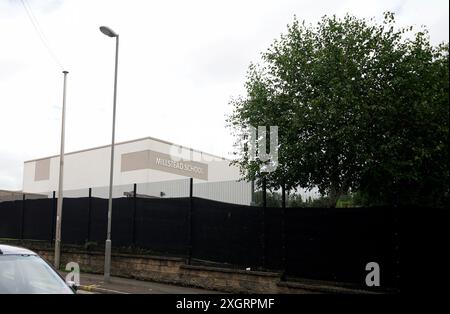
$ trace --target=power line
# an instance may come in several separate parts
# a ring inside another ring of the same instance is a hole
[[[23,5],[32,24],[41,41],[53,59],[60,68],[63,69],[62,65],[57,56],[50,47],[49,42],[46,37],[37,19],[33,13],[32,7],[31,7],[27,1],[28,0],[21,0],[22,4]]]
[[[45,47],[56,64],[62,69],[63,69],[63,67],[57,56],[53,51],[50,46],[48,41],[38,21],[33,13],[32,7],[28,4],[27,0],[21,0],[21,2],[26,12],[28,17],[40,39],[42,43]]]

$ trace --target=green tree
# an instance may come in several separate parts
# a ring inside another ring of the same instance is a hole
[[[248,126],[275,125],[279,127],[279,166],[275,172],[264,174],[259,171],[260,162],[250,160],[248,154],[248,138],[239,138],[240,144],[244,144],[235,161],[248,179],[267,177],[268,188],[279,189],[283,183],[289,189],[318,187],[320,192],[327,197],[330,206],[335,206],[339,198],[350,191],[358,191],[367,205],[402,204],[417,204],[441,207],[448,198],[448,43],[437,46],[431,45],[427,30],[423,29],[415,33],[412,27],[396,28],[393,13],[386,13],[384,22],[379,24],[372,20],[361,19],[348,15],[342,18],[324,16],[316,25],[301,24],[295,19],[288,29],[262,56],[262,64],[250,66],[246,83],[247,95],[230,101],[234,109],[227,121],[235,134],[245,133]]]

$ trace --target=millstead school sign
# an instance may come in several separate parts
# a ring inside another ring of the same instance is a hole
[[[171,173],[187,177],[197,178],[203,180],[208,180],[208,164],[190,160],[176,160],[170,156],[170,155],[150,150],[142,151],[124,154],[121,157],[121,172],[145,169],[152,169]]]

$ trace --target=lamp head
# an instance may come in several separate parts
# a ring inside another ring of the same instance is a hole
[[[118,36],[113,30],[106,26],[101,26],[100,29],[101,32],[106,35],[110,37],[116,37]]]

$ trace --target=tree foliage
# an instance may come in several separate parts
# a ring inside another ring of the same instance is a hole
[[[235,161],[248,179],[267,178],[269,188],[280,188],[283,183],[289,189],[318,187],[321,193],[328,196],[331,206],[335,205],[340,196],[351,191],[358,191],[368,205],[385,205],[420,204],[430,206],[440,206],[448,200],[448,42],[434,47],[425,28],[415,32],[412,27],[396,28],[394,15],[386,12],[383,24],[347,15],[343,18],[325,16],[315,25],[300,23],[295,19],[284,34],[262,56],[262,64],[250,64],[246,85],[247,95],[230,101],[234,110],[227,120],[235,134],[245,133],[248,126],[264,126],[275,125],[279,127],[279,166],[274,173],[260,174],[258,161],[250,161],[246,147],[239,152]],[[240,144],[247,144],[248,139],[238,138]]]

